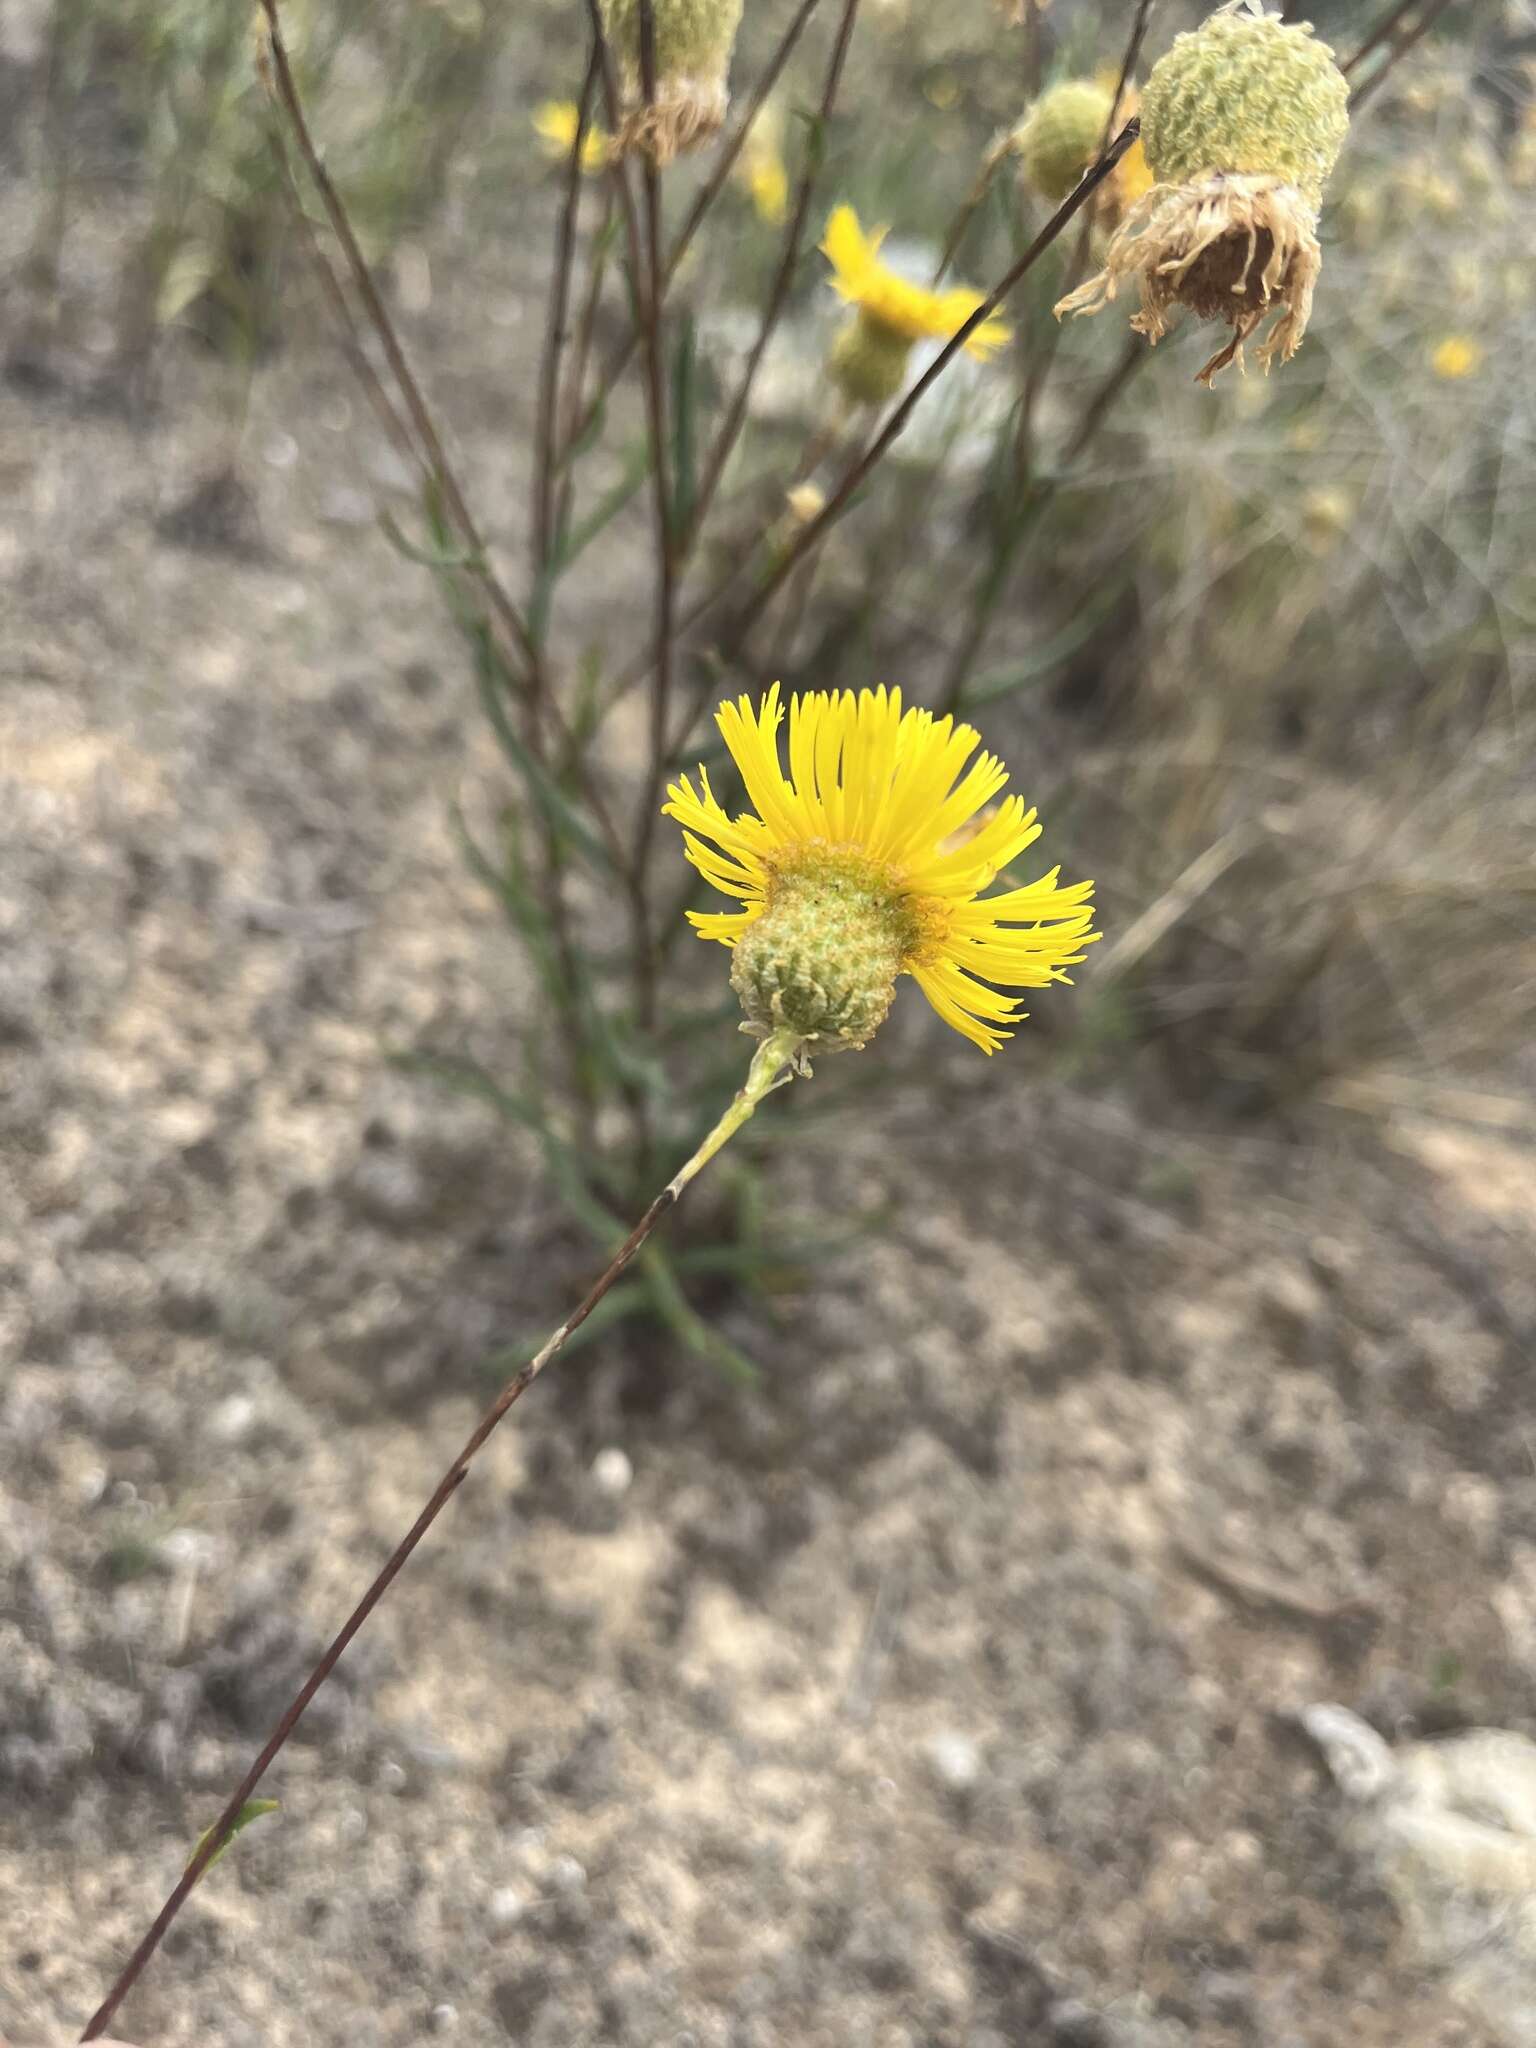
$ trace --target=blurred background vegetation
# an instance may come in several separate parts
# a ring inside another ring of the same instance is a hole
[[[542,323],[572,179],[535,111],[580,94],[589,40],[581,7],[482,0],[289,0],[280,13],[310,128],[448,453],[425,446],[349,259],[255,62],[259,30],[248,0],[60,0],[31,21],[42,91],[12,139],[39,192],[6,341],[8,376],[154,417],[191,356],[219,363],[228,455],[184,511],[193,525],[238,515],[250,383],[277,351],[332,345],[337,313],[417,475],[415,523],[384,522],[461,644],[506,760],[505,801],[461,822],[468,888],[492,888],[545,990],[545,1024],[485,1063],[441,1043],[395,1047],[404,1062],[533,1128],[574,1229],[605,1246],[715,1114],[743,1062],[721,956],[687,938],[683,863],[654,816],[661,778],[717,752],[706,712],[727,691],[898,682],[914,700],[975,712],[1047,822],[1046,860],[1098,878],[1105,934],[1072,1006],[1045,1001],[989,1088],[1110,1069],[1213,1115],[1374,1115],[1405,1102],[1516,1122],[1536,967],[1536,793],[1527,707],[1536,650],[1536,18],[1520,0],[1455,0],[1400,62],[1390,37],[1356,80],[1387,72],[1356,118],[1323,215],[1324,275],[1304,352],[1280,372],[1196,388],[1199,340],[1180,334],[1150,353],[1115,312],[1058,329],[1049,310],[1084,258],[1075,223],[1013,296],[1014,349],[991,366],[957,361],[848,511],[752,620],[729,602],[680,635],[660,754],[650,619],[662,545],[651,480],[663,447],[681,615],[729,571],[750,592],[867,443],[873,425],[840,407],[824,369],[839,317],[815,243],[835,202],[891,228],[891,261],[925,280],[958,234],[953,275],[993,283],[1050,212],[1020,185],[1005,141],[1045,84],[1120,69],[1134,10],[1098,0],[1058,0],[1012,25],[992,6],[814,5],[754,133],[675,271],[655,339],[663,434],[648,406],[624,208],[645,212],[634,167],[625,199],[600,167],[580,180],[551,448],[512,432],[495,454],[520,480],[480,519],[483,450],[463,447],[424,332],[435,233],[515,238]],[[770,1225],[749,1151],[605,1312],[659,1315],[694,1351],[747,1372],[706,1317],[719,1284],[760,1284],[810,1254]],[[975,1087],[982,1064],[930,1019],[909,1002],[873,1060],[828,1065],[848,1113],[922,1067],[926,1086]],[[750,6],[735,57],[731,136],[789,24],[791,9]],[[718,143],[659,178],[667,248],[718,158]],[[1315,21],[1344,57],[1382,10],[1336,0]],[[1157,0],[1136,77],[1200,10]],[[742,375],[781,272],[785,291],[755,378]],[[831,114],[821,112],[839,31],[854,24]],[[707,521],[692,512],[724,450]]]

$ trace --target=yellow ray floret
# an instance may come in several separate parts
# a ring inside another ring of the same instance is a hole
[[[879,260],[879,250],[887,232],[882,227],[865,235],[851,206],[841,205],[831,214],[821,248],[833,267],[832,287],[846,300],[882,327],[910,341],[926,338],[950,339],[983,302],[983,294],[964,288],[935,292],[908,282]],[[974,357],[984,360],[1009,341],[1010,329],[994,315],[981,324],[966,340],[965,347]]]
[[[1061,887],[1057,869],[1024,886],[982,895],[1040,833],[1035,813],[1017,796],[1003,796],[1007,773],[969,726],[903,704],[895,688],[798,695],[788,702],[787,769],[779,744],[786,711],[776,683],[756,707],[746,696],[720,705],[716,722],[742,778],[751,809],[733,818],[719,803],[704,769],[669,786],[664,812],[682,825],[687,858],[713,887],[738,900],[737,911],[688,914],[699,934],[733,948],[753,927],[781,920],[815,970],[819,996],[838,976],[817,954],[805,904],[831,905],[839,947],[859,951],[865,926],[847,923],[851,903],[872,934],[889,938],[887,991],[896,974],[910,973],[943,1019],[989,1054],[999,1048],[1021,1016],[1020,998],[998,992],[1062,982],[1092,940],[1091,882]],[[857,1009],[857,1029],[866,1037],[889,1007],[886,1001]],[[853,1027],[837,1024],[825,1036],[862,1044]],[[748,1005],[749,1028],[774,1028],[783,1016],[756,1018]]]
[[[531,122],[550,156],[567,158],[575,142],[579,124],[579,113],[575,102],[544,101],[534,111]],[[611,148],[610,138],[594,123],[583,136],[581,170],[590,174],[603,169],[610,160]]]

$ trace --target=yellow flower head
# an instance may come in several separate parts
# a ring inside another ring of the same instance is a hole
[[[1040,834],[1035,815],[1017,795],[997,800],[1008,779],[1000,760],[976,750],[980,736],[970,727],[903,704],[899,690],[805,694],[788,704],[788,775],[781,764],[778,733],[785,714],[776,683],[756,708],[746,696],[720,706],[716,720],[754,808],[733,819],[718,803],[704,769],[669,786],[664,812],[683,826],[686,856],[710,884],[741,902],[739,911],[688,914],[699,934],[736,950],[731,977],[753,1032],[791,1029],[826,1050],[863,1045],[890,1008],[896,976],[910,972],[942,1019],[990,1055],[1021,1018],[1020,999],[987,984],[1026,989],[1064,980],[1092,939],[1091,882],[1059,887],[1056,869],[1034,882],[986,897],[981,893]]]
[[[787,215],[789,180],[783,156],[783,117],[779,108],[771,102],[763,107],[746,136],[734,175],[749,195],[759,219],[769,226],[781,225]]]
[[[833,266],[832,288],[875,324],[910,343],[923,338],[950,339],[983,302],[983,294],[962,287],[936,293],[906,281],[880,261],[878,253],[887,231],[881,227],[865,235],[851,206],[841,205],[832,212],[821,248]],[[1007,325],[994,315],[977,328],[964,345],[971,355],[984,360],[1009,340]]]
[[[1483,350],[1476,341],[1464,336],[1455,335],[1444,338],[1431,353],[1431,367],[1435,376],[1448,380],[1458,380],[1476,374],[1483,360]]]
[[[533,125],[551,157],[568,157],[576,138],[579,122],[578,109],[574,102],[544,101],[533,111]],[[596,125],[589,125],[583,141],[581,167],[585,173],[601,171],[609,163],[611,146],[609,137]]]

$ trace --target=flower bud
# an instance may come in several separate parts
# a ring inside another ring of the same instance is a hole
[[[866,311],[862,311],[837,334],[828,359],[829,374],[847,399],[856,404],[884,405],[902,389],[913,343],[910,337],[888,326]]]
[[[1115,78],[1064,80],[1046,91],[1014,133],[1011,146],[1019,159],[1021,182],[1055,207],[1064,201],[1103,152],[1119,128],[1137,111],[1138,95],[1129,87],[1117,107],[1114,100]],[[1152,181],[1139,140],[1135,142],[1096,191],[1090,203],[1096,223],[1112,229],[1132,203],[1142,196]]]

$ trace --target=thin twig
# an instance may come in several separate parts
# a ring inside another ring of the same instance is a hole
[[[1015,472],[1021,483],[1029,474],[1034,417],[1060,347],[1062,332],[1059,322],[1052,322],[1044,339],[1032,353],[1027,364],[1015,444]],[[1108,148],[1143,44],[1154,0],[1138,0],[1114,91],[1099,142],[1100,155]],[[1081,284],[1088,268],[1093,223],[1091,211],[1084,213],[1079,234],[1058,295],[1066,298]]]
[[[510,1379],[489,1406],[404,1537],[399,1542],[281,1716],[272,1733],[218,1817],[204,1835],[165,1902],[80,2037],[83,2043],[100,2038],[203,1874],[232,1835],[244,1807],[334,1667],[466,1477],[471,1463],[507,1413],[603,1299],[689,1184],[780,1081],[795,1052],[792,1034],[780,1033],[764,1041],[753,1059],[748,1081],[698,1150],[654,1199],[576,1307],[532,1360]]]
[[[1413,12],[1420,0],[1396,0],[1396,4],[1389,8],[1349,58],[1340,63],[1341,73],[1347,78],[1384,42],[1392,35],[1402,21]]]
[[[1352,92],[1348,108],[1352,116],[1360,110],[1389,74],[1447,10],[1451,0],[1429,0],[1417,22],[1396,41],[1385,62]],[[1383,33],[1389,36],[1393,34],[1407,8],[1400,4],[1389,19],[1343,68],[1347,77],[1370,48],[1374,48]]]
[[[538,744],[540,716],[547,716],[557,736],[569,746],[571,736],[558,704],[545,687],[543,665],[525,620],[491,565],[488,552],[445,451],[442,440],[361,249],[344,204],[325,168],[305,116],[281,30],[277,0],[259,0],[268,30],[264,76],[287,121],[322,203],[371,327],[380,344],[416,442],[416,460],[454,522],[469,558],[464,567],[485,595],[496,623],[526,668],[520,676],[509,668],[529,708],[532,739]],[[585,762],[578,762],[582,790],[607,849],[622,872],[625,862],[624,847],[600,789]],[[357,328],[344,310],[343,323],[354,342]],[[362,379],[369,392],[378,381],[369,369]],[[353,360],[366,362],[359,349]]]
[[[604,179],[601,211],[590,241],[591,254],[587,288],[578,320],[561,420],[559,448],[560,493],[556,516],[556,533],[563,533],[568,529],[575,486],[575,469],[571,459],[581,419],[582,398],[595,335],[614,205],[613,183]]]
[[[526,622],[489,565],[484,544],[447,457],[434,422],[344,208],[315,145],[302,105],[281,31],[277,0],[259,0],[268,28],[268,40],[277,93],[307,169],[319,193],[329,221],[387,361],[444,502],[474,558],[477,577],[532,675],[537,668],[536,653]]]
[[[636,1014],[643,1028],[654,1022],[656,976],[646,891],[646,872],[657,812],[649,794],[661,778],[673,689],[678,538],[673,482],[670,474],[661,257],[661,206],[659,172],[654,149],[643,150],[644,243],[637,233],[630,247],[641,336],[655,531],[655,640],[649,726],[649,764],[637,813],[633,859]],[[647,108],[654,108],[657,87],[654,0],[639,0],[637,27],[641,80]]]
[[[535,577],[545,579],[550,568],[554,545],[554,451],[561,354],[565,343],[573,255],[583,173],[582,160],[590,126],[592,102],[599,69],[598,51],[593,47],[577,105],[577,121],[566,171],[565,187],[556,243],[555,269],[540,375],[534,475],[533,533]]]
[[[805,227],[821,166],[821,140],[834,108],[860,0],[846,0],[818,112],[818,131],[809,151],[779,263],[755,340],[738,386],[701,478],[688,535],[689,544],[696,540],[743,427],[758,370],[782,314],[801,259]]]
[[[870,473],[905,428],[918,404],[974,333],[997,310],[1093,194],[1141,132],[1139,120],[1133,119],[999,282],[957,330],[895,408],[888,421],[840,482],[819,514],[805,526],[779,557],[732,624],[738,639],[760,615],[792,569],[841,516]],[[690,623],[712,610],[724,588],[723,583],[701,600],[690,615]]]
[[[955,216],[944,242],[941,255],[931,280],[932,288],[937,289],[942,283],[959,250],[972,219],[988,194],[998,171],[1012,154],[1014,131],[1010,130],[990,145],[984,157],[981,170]]]
[[[820,0],[801,0],[801,5],[785,31],[739,123],[718,152],[714,170],[700,190],[672,246],[663,271],[663,291],[669,288],[701,225],[720,194],[754,124],[807,23]],[[630,362],[640,338],[638,323],[632,327],[605,368],[590,403],[573,418],[561,447],[560,464],[567,463],[575,444],[587,433]]]
[[[289,154],[279,131],[274,126],[268,130],[269,145],[289,199],[291,211],[313,273],[338,325],[343,353],[388,439],[408,466],[416,468],[424,481],[432,480],[429,464],[411,435],[367,355],[362,337],[341,283],[316,234],[314,224],[304,206]]]
[[[1150,347],[1134,336],[1127,344],[1116,367],[1105,379],[1085,409],[1077,430],[1063,450],[1060,467],[1067,469],[1083,454],[1126,387],[1151,358]]]

